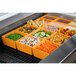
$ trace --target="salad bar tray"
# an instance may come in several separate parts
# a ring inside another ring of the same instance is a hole
[[[68,19],[66,19],[51,15],[47,13],[36,13],[24,18],[9,25],[6,24],[7,26],[1,29],[0,30],[0,63],[40,63],[38,62],[43,63],[63,63],[67,62],[68,58],[73,55],[76,50],[74,50],[76,47],[76,22]],[[12,18],[15,19],[18,15],[15,17]],[[12,21],[10,17],[11,23]],[[9,19],[6,20],[9,21]],[[75,62],[75,59],[74,60]]]

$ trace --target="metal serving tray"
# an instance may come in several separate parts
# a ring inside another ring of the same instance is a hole
[[[44,63],[63,63],[71,61],[68,59],[70,58],[72,62],[75,62],[76,58],[75,60],[75,55],[73,55],[75,52],[74,48],[75,50],[76,47],[76,35],[75,35],[68,40],[66,41],[68,42],[66,42],[58,48],[48,56],[44,59],[42,60],[39,59],[24,53],[17,50],[15,50],[11,48],[4,45],[3,44],[1,38],[1,36],[10,31],[23,25],[26,24],[27,21],[31,19],[35,19],[39,17],[45,15],[43,14],[48,14],[46,13],[34,13],[36,14],[32,14],[32,15],[27,17],[23,17],[23,19],[17,21],[13,23],[12,24],[12,19],[15,19],[16,21],[16,18],[22,16],[22,14],[19,14],[10,18],[6,20],[0,24],[1,26],[1,24],[4,25],[4,24],[9,22],[10,19],[10,25],[8,25],[6,24],[7,26],[1,29],[0,30],[0,63],[39,63],[37,62]],[[64,14],[60,14],[60,15],[57,13],[48,13],[54,16],[62,17],[63,16],[60,16]],[[70,20],[71,20],[72,17],[67,18]],[[72,61],[72,57],[73,59],[75,61]]]

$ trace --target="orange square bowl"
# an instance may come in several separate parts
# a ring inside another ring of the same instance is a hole
[[[2,36],[2,38],[3,44],[15,49],[16,49],[16,41],[8,39],[8,38],[5,37],[9,35],[12,33],[18,33],[22,35],[21,33],[13,31],[10,32]],[[24,36],[24,35],[23,34],[23,36]]]
[[[48,20],[42,17],[39,18],[33,21],[40,20],[40,21],[44,20],[45,25],[49,23],[50,22],[52,21],[50,20]]]
[[[37,27],[27,24],[23,26],[16,29],[15,31],[21,33],[23,35],[27,35],[31,33],[26,33],[19,31],[22,27],[28,27],[26,26],[35,27],[33,28],[37,29]],[[33,32],[32,30],[31,34]],[[34,29],[34,31],[35,31],[35,30]]]
[[[63,19],[64,18],[60,18],[55,21],[63,24],[70,24],[72,21],[71,20]]]
[[[56,31],[49,30],[44,28],[45,27],[49,26],[48,27],[50,26],[59,28],[57,29],[60,30],[61,28],[56,26],[47,24],[48,25],[46,25],[41,28],[47,30],[45,31],[50,31],[51,33],[55,33]]]
[[[22,38],[16,42],[17,46],[17,48],[18,50],[28,54],[31,55],[33,55],[33,47],[29,46],[25,44],[20,43],[20,40],[26,38],[28,36],[26,36]],[[31,35],[27,35],[31,38],[34,36]],[[40,41],[41,41],[41,40],[40,39]]]
[[[38,29],[30,34],[33,36],[34,33],[38,31],[42,31],[43,29],[44,32],[48,31],[48,30],[41,28]],[[45,39],[38,37],[42,40],[43,40]],[[50,31],[50,33],[55,33],[51,31]],[[49,37],[44,38],[47,39]],[[51,35],[50,34],[50,36],[51,36]]]
[[[48,40],[44,40],[42,41],[33,47],[33,55],[38,58],[43,59],[49,55],[49,53],[48,53],[37,48],[37,47],[46,42],[50,42]],[[56,44],[55,43],[55,45],[56,45]],[[51,47],[50,46],[50,48],[51,48]],[[54,51],[54,50],[53,49],[53,51]]]
[[[76,26],[71,23],[75,23],[76,25],[76,21],[73,21],[68,25],[76,28]]]
[[[58,19],[58,17],[53,16],[49,15],[45,15],[41,17],[51,21]]]
[[[51,21],[53,22],[48,23],[48,25],[53,26],[55,26],[59,28],[63,28],[68,25],[66,24],[55,21]]]

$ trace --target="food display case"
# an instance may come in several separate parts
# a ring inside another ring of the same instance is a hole
[[[6,25],[5,27],[1,28],[0,29],[0,63],[75,63],[76,59],[75,55],[76,49],[76,28],[75,24],[76,22],[72,20],[75,20],[75,17],[69,16],[64,14],[54,13],[36,13],[31,15],[27,17],[25,17],[25,14],[21,13],[19,14],[18,14],[1,22],[0,26],[1,25]],[[14,23],[13,21],[14,19]],[[8,24],[9,23],[11,24]]]

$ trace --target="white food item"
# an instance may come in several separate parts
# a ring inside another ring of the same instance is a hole
[[[50,35],[46,34],[47,37]]]
[[[37,34],[34,35],[37,36],[38,36],[38,32]]]
[[[26,39],[21,39],[20,42],[21,43],[25,44],[27,41]]]
[[[57,27],[64,27],[66,25],[59,23],[53,22],[49,24],[52,25],[53,25]]]
[[[73,22],[70,24],[76,26],[76,22]]]
[[[45,36],[45,32],[41,32],[41,35],[44,36]]]
[[[40,42],[40,40],[37,36],[33,36],[33,38],[31,38],[27,36],[27,38],[22,39],[21,38],[20,43],[25,44],[32,47],[33,46],[38,43]]]
[[[44,26],[45,24],[44,20],[37,19],[39,20],[33,21],[34,20],[27,21],[27,24],[35,26],[40,27]]]
[[[43,35],[40,35],[40,37],[43,37]]]
[[[66,25],[65,29],[68,28],[70,29],[68,30],[76,30],[76,28],[75,27],[67,26]]]

